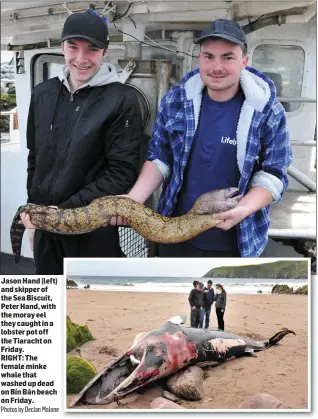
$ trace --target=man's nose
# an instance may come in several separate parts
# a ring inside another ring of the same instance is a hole
[[[216,58],[213,60],[212,61],[212,70],[215,71],[221,71],[222,69],[222,61],[220,59]]]
[[[79,63],[83,63],[87,61],[87,52],[83,49],[79,49],[78,52],[77,56],[77,60]]]

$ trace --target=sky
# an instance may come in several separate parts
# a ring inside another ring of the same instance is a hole
[[[224,259],[216,258],[212,259],[206,258],[182,258],[176,259],[170,258],[166,259],[160,258],[140,258],[100,259],[96,258],[94,259],[65,259],[65,269],[66,275],[117,276],[144,276],[167,277],[202,277],[211,269],[222,266],[236,266],[258,264],[274,262],[281,259],[274,258],[232,259]]]

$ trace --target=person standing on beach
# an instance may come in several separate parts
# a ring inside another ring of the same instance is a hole
[[[227,300],[226,296],[226,292],[224,288],[221,284],[216,284],[216,289],[215,304],[216,312],[218,323],[218,329],[224,331],[224,316],[226,305],[226,300]]]
[[[207,281],[207,286],[203,288],[204,296],[204,301],[202,310],[201,315],[200,324],[200,328],[203,328],[204,316],[205,318],[205,329],[209,329],[211,308],[214,300],[214,290],[212,287],[213,283],[211,279]]]
[[[200,324],[202,305],[203,307],[203,302],[204,294],[202,289],[203,287],[203,283],[201,288],[201,286],[199,281],[194,281],[193,284],[194,288],[191,291],[188,299],[190,304],[191,310],[190,320],[191,322],[191,327],[198,328],[199,328]]]
[[[118,76],[115,66],[103,61],[108,51],[109,37],[106,19],[92,10],[71,14],[66,20],[62,31],[61,44],[66,64],[57,76],[37,85],[31,97],[27,127],[28,167],[27,185],[28,203],[67,209],[86,206],[97,198],[107,195],[115,195],[127,193],[137,179],[140,161],[140,144],[142,133],[142,123],[141,112],[138,100],[132,88],[119,82]],[[21,219],[28,230],[31,249],[33,250],[36,274],[63,274],[63,257],[121,257],[118,227],[106,226],[82,235],[64,235],[35,230],[27,214],[21,214]]]

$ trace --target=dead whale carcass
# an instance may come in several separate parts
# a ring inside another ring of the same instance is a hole
[[[107,404],[116,401],[154,381],[173,374],[179,370],[190,365],[206,366],[221,363],[234,358],[266,349],[276,344],[286,335],[294,332],[288,329],[283,329],[267,340],[263,341],[256,341],[239,336],[228,334],[224,332],[193,328],[184,326],[186,316],[175,316],[166,323],[161,328],[137,335],[132,345],[124,355],[109,364],[89,382],[87,386],[72,400],[70,407],[74,406],[80,401],[90,404]]]

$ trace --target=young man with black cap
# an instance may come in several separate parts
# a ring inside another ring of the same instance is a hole
[[[137,98],[131,88],[120,83],[114,66],[102,61],[107,52],[109,40],[106,19],[91,11],[76,13],[69,16],[64,24],[61,41],[66,64],[58,76],[36,86],[31,99],[27,129],[27,146],[29,150],[27,188],[29,203],[66,208],[85,206],[95,199],[107,195],[115,195],[127,193],[137,178],[140,159],[141,113]],[[86,234],[73,236],[48,233],[33,229],[28,215],[24,214],[20,218],[29,229],[30,243],[34,251],[36,274],[63,274],[63,257],[121,257],[117,227],[108,226]]]
[[[199,68],[185,75],[178,86],[173,88],[162,100],[150,143],[148,155],[137,182],[129,194],[130,198],[143,203],[162,183],[163,187],[157,210],[164,216],[179,216],[185,214],[201,194],[211,190],[230,187],[238,187],[242,198],[236,208],[217,215],[223,222],[213,229],[208,230],[189,241],[177,244],[160,245],[159,255],[169,257],[259,257],[268,243],[269,213],[270,204],[279,202],[288,184],[287,169],[292,160],[292,156],[284,109],[277,100],[275,87],[272,81],[256,69],[248,67],[247,42],[245,35],[239,24],[231,20],[220,19],[211,23],[203,32],[196,43],[200,45]]]

